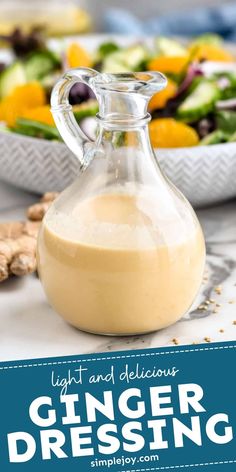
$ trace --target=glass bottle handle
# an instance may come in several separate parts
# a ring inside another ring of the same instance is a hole
[[[76,69],[72,69],[66,72],[56,84],[53,89],[51,97],[51,110],[57,127],[61,136],[68,147],[75,155],[79,159],[81,166],[85,166],[84,156],[88,145],[91,145],[92,141],[87,137],[78,124],[73,114],[72,107],[69,103],[69,94],[72,87],[74,85],[81,82],[91,87],[91,80],[95,78],[99,73],[92,69],[86,68],[78,68]]]

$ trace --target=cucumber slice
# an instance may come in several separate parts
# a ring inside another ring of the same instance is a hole
[[[236,112],[232,111],[221,111],[217,112],[216,117],[217,127],[224,132],[230,134],[236,132]]]
[[[190,45],[193,46],[197,46],[207,44],[214,46],[222,46],[223,42],[222,37],[216,34],[212,33],[205,33],[193,40]]]
[[[20,85],[24,85],[26,82],[26,77],[25,70],[23,64],[19,61],[17,61],[5,69],[2,73],[0,77],[0,97],[1,99],[11,94],[11,93],[15,88],[16,87]]]
[[[125,49],[116,51],[106,56],[103,63],[102,72],[109,73],[119,73],[133,71],[138,70],[141,65],[146,61],[147,61],[149,57],[149,53],[146,47],[138,44]]]
[[[162,56],[183,56],[188,55],[188,50],[178,42],[177,41],[170,38],[164,37],[159,37],[155,39],[155,45],[157,49],[157,53]]]
[[[228,142],[236,142],[236,132],[234,132],[230,137],[228,140]]]
[[[213,110],[216,102],[220,96],[220,92],[216,84],[213,82],[205,80],[200,82],[190,95],[184,100],[177,110],[177,114],[178,118],[184,121],[189,122],[193,122],[198,120]]]
[[[104,73],[123,73],[129,72],[129,68],[127,64],[125,64],[124,60],[123,51],[118,51],[106,56],[106,57],[103,62],[102,71]]]
[[[141,64],[149,59],[149,53],[147,49],[147,48],[140,44],[129,47],[125,50],[124,51],[124,61],[131,70],[137,70],[137,69]]]
[[[39,81],[47,93],[50,95],[53,88],[55,84],[59,79],[61,75],[62,74],[58,71],[54,71],[56,72],[51,72],[51,73],[45,76]]]
[[[56,55],[52,52],[48,50],[44,50],[46,51],[41,51],[33,53],[28,58],[25,63],[25,67],[26,75],[28,81],[39,80],[43,78],[56,69],[60,66],[60,62]]]
[[[228,135],[221,130],[220,131],[219,129],[214,131],[205,137],[200,141],[199,145],[210,145],[222,143],[228,141]]]
[[[78,122],[84,118],[91,116],[95,116],[98,112],[99,111],[98,102],[95,100],[91,99],[79,105],[75,105],[73,108],[73,111],[77,122]]]

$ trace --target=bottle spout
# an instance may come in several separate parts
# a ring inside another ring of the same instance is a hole
[[[84,159],[89,155],[88,150],[93,144],[81,129],[75,119],[72,108],[69,102],[69,94],[70,90],[75,83],[81,82],[91,87],[95,94],[99,103],[99,116],[102,120],[113,121],[115,120],[120,123],[125,121],[134,122],[147,116],[147,110],[148,102],[153,95],[163,89],[167,83],[165,76],[158,72],[140,72],[116,74],[112,74],[100,73],[92,69],[86,68],[78,68],[67,71],[61,79],[55,84],[51,97],[51,110],[57,127],[63,139],[71,151],[76,155],[80,162],[82,167],[86,167],[89,163]]]
[[[136,72],[132,73],[111,74],[103,73],[98,75],[91,80],[91,85],[97,96],[99,101],[99,114],[102,119],[130,119],[128,118],[138,119],[143,118],[147,113],[148,102],[153,95],[165,88],[167,84],[167,80],[165,76],[158,72]]]

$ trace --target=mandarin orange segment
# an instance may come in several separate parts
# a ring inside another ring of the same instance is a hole
[[[235,58],[227,51],[221,47],[211,44],[203,44],[198,46],[194,45],[190,46],[189,50],[192,55],[192,59],[198,60],[199,61],[204,60],[220,62],[231,62],[235,61]]]
[[[70,44],[67,50],[67,58],[68,66],[72,68],[83,67],[91,67],[92,65],[92,60],[91,58],[85,49],[81,47],[78,43],[74,43]]]
[[[199,139],[198,135],[194,129],[184,123],[177,121],[172,118],[153,119],[149,125],[149,130],[151,142],[154,148],[164,148],[187,147],[194,146],[199,143]]]
[[[14,100],[13,100],[9,97],[1,101],[0,106],[0,121],[2,121],[4,122],[10,127],[14,125],[16,121],[17,117],[17,112],[15,106]]]
[[[21,117],[25,118],[42,123],[53,126],[55,126],[55,123],[49,105],[45,105],[43,106],[25,110],[24,111]]]
[[[155,70],[160,72],[167,73],[178,74],[182,72],[183,70],[187,65],[189,61],[189,56],[187,55],[185,56],[163,56],[157,57],[151,60],[148,64],[148,69],[151,70]]]
[[[159,92],[154,95],[151,99],[148,106],[149,111],[152,111],[156,109],[160,109],[164,108],[168,100],[174,97],[177,91],[177,87],[176,83],[172,80],[168,78],[168,82],[166,88]]]
[[[21,117],[25,110],[39,106],[42,106],[46,104],[46,95],[44,90],[40,83],[36,82],[32,82],[21,86],[17,86],[10,95],[3,99],[0,103],[0,121],[4,121],[9,127],[13,127],[15,125],[17,118]]]
[[[46,94],[44,89],[39,82],[35,81],[28,83],[24,85],[18,86],[15,88],[10,96],[15,100],[16,105],[23,105],[26,107],[24,108],[39,106],[44,105],[46,102]]]

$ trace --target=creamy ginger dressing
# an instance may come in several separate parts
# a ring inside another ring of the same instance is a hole
[[[190,307],[201,283],[204,261],[205,247],[201,228],[197,225],[189,225],[188,231],[183,231],[181,219],[167,220],[161,225],[161,231],[153,222],[153,201],[147,196],[139,200],[135,195],[114,193],[109,193],[93,197],[79,202],[70,215],[58,212],[49,212],[45,219],[39,236],[38,255],[39,271],[48,299],[57,312],[71,324],[85,331],[108,334],[136,334],[148,332],[163,328],[177,321]]]

